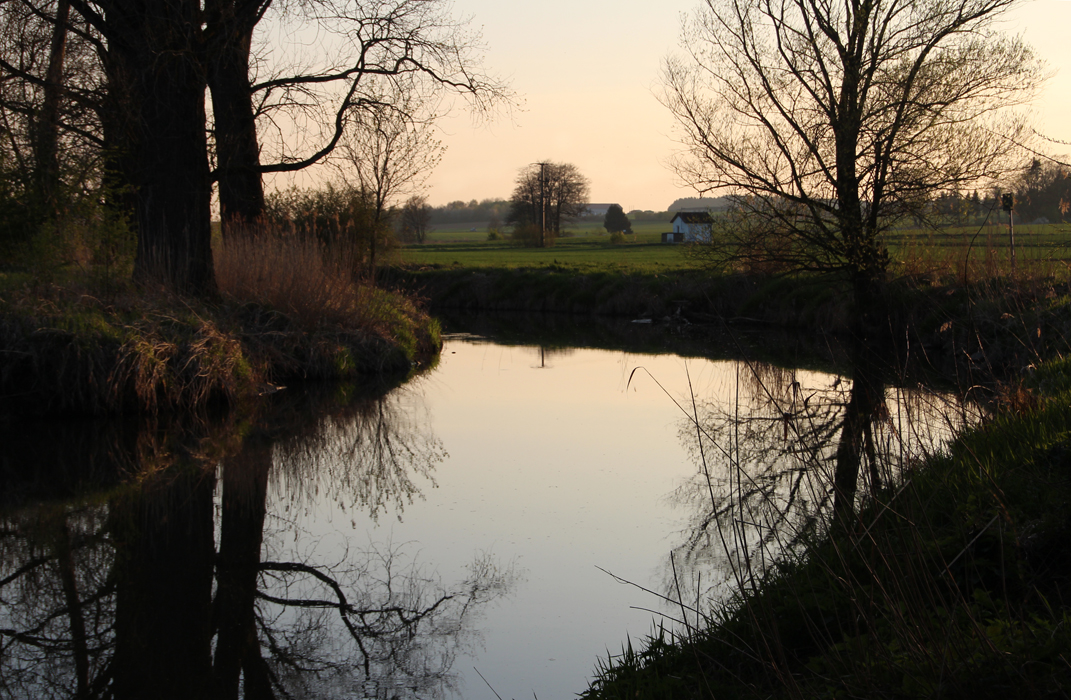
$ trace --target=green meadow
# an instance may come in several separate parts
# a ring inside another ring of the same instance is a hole
[[[686,246],[661,243],[661,233],[670,230],[669,222],[638,222],[623,243],[613,243],[599,222],[583,222],[574,225],[550,248],[524,248],[508,240],[489,241],[485,224],[464,224],[440,227],[429,234],[427,243],[400,248],[401,264],[416,266],[509,269],[551,267],[562,270],[638,273],[651,273],[695,269],[702,266]],[[884,236],[893,261],[891,274],[955,279],[999,276],[1011,272],[1011,259],[1007,224],[931,229],[894,229]],[[1071,268],[1071,224],[1017,225],[1015,226],[1016,270],[1034,275],[1066,277]]]
[[[525,248],[507,240],[487,241],[486,225],[461,225],[439,228],[428,235],[428,243],[401,248],[401,262],[406,265],[439,267],[500,268],[508,269],[549,267],[580,272],[600,271],[643,272],[656,273],[663,271],[697,268],[697,262],[687,255],[684,246],[661,244],[661,232],[670,230],[670,224],[662,222],[645,222],[634,227],[635,233],[625,236],[625,243],[612,243],[608,234],[596,223],[573,225],[568,235],[557,239],[551,248]]]

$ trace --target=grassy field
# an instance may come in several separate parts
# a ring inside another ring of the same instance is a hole
[[[405,247],[401,251],[401,261],[406,264],[438,266],[442,267],[503,268],[553,267],[584,272],[592,271],[653,272],[695,268],[698,264],[686,255],[683,247],[660,243],[661,230],[669,228],[667,224],[656,222],[637,229],[623,244],[613,244],[605,231],[592,226],[575,228],[576,235],[559,238],[551,248],[524,248],[507,241],[487,241],[486,230],[471,231],[460,226],[450,230],[440,230],[429,235],[429,242],[422,245]]]
[[[671,228],[667,222],[641,222],[634,226],[635,233],[626,237],[626,243],[614,244],[598,222],[573,224],[569,236],[559,238],[554,247],[543,249],[523,248],[506,241],[488,241],[485,224],[463,224],[440,228],[430,234],[428,244],[401,248],[400,259],[405,264],[451,267],[493,268],[555,267],[562,270],[591,271],[654,272],[696,268],[700,264],[686,254],[685,246],[660,244],[662,232]],[[885,236],[893,261],[891,272],[895,275],[927,276],[965,281],[996,277],[1011,272],[1007,225],[991,225],[934,230],[898,229]],[[1016,257],[1018,272],[1032,275],[1066,277],[1071,271],[1071,224],[1048,224],[1016,226]]]
[[[428,243],[463,242],[472,242],[487,241],[487,222],[475,222],[435,226],[433,231],[428,234]],[[667,222],[639,222],[633,225],[634,234],[644,242],[658,242],[662,232],[671,230],[671,224]],[[571,237],[588,238],[586,237],[602,238],[605,243],[609,237],[600,221],[580,222],[569,226],[567,230]]]
[[[1009,272],[1011,259],[1007,224],[976,227],[950,228],[936,231],[913,229],[893,231],[885,239],[894,262],[894,272],[909,274],[926,274],[953,275],[962,279],[965,270],[969,270],[971,279],[995,276]],[[1015,251],[1018,270],[1034,275],[1064,277],[1068,274],[1071,261],[1071,225],[1063,224],[1015,226]]]

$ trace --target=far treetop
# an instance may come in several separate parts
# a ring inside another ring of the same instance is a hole
[[[695,197],[688,198],[680,198],[676,200],[669,206],[668,211],[673,212],[688,210],[723,210],[728,209],[729,205],[728,198],[724,197],[711,198]]]
[[[509,200],[499,199],[472,200],[468,202],[458,200],[442,206],[431,207],[431,222],[432,226],[465,223],[476,225],[483,225],[492,220],[505,221],[509,208]],[[631,210],[626,212],[633,221],[659,220],[669,223],[673,214],[682,210],[724,210],[728,205],[726,198],[702,198],[694,197],[676,199],[665,212]],[[602,220],[609,206],[609,203],[588,203],[585,218]]]

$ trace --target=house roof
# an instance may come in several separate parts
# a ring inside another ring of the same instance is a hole
[[[690,224],[708,224],[714,222],[711,216],[708,212],[702,211],[704,212],[678,212],[671,221],[671,223],[676,221],[677,219],[681,219],[683,223]]]

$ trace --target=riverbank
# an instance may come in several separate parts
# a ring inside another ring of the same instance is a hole
[[[673,698],[789,698],[894,697],[898,698],[1065,697],[1071,690],[1071,455],[1067,433],[1071,420],[1071,361],[1058,359],[1035,369],[1016,410],[1005,410],[993,420],[958,437],[945,452],[907,471],[903,480],[866,503],[850,527],[826,532],[820,525],[795,541],[774,565],[764,570],[738,562],[732,594],[709,606],[679,600],[679,614],[692,622],[673,633],[663,631],[603,663],[597,679],[583,696],[587,700]],[[733,547],[732,528],[726,523],[725,535]]]
[[[162,293],[147,293],[128,287],[95,296],[86,286],[39,285],[33,288],[7,284],[0,293],[0,412],[7,415],[148,413],[195,408],[218,402],[232,403],[271,391],[289,381],[316,379],[339,380],[374,374],[405,375],[416,365],[434,362],[441,346],[438,323],[405,296],[367,287],[354,287],[348,310],[312,316],[290,309],[227,297],[214,302],[196,301]]]
[[[901,479],[864,502],[850,527],[834,531],[821,518],[792,533],[771,535],[763,557],[769,566],[738,557],[728,594],[713,606],[677,598],[674,631],[664,630],[604,661],[586,699],[805,697],[1064,697],[1071,692],[1071,442],[1071,363],[1063,359],[1071,333],[1071,287],[1047,278],[990,278],[971,284],[903,278],[888,284],[885,297],[892,316],[888,340],[994,408],[994,419],[961,435],[943,454],[910,466]],[[434,309],[509,310],[629,317],[678,333],[702,333],[702,327],[756,325],[838,334],[848,333],[849,298],[830,281],[814,277],[770,279],[705,275],[693,272],[611,275],[545,268],[510,270],[423,269],[406,271],[408,288],[419,289]],[[710,538],[723,543],[725,559],[732,560],[743,526],[729,517]]]
[[[413,266],[391,269],[386,276],[390,283],[420,297],[434,313],[515,312],[622,318],[671,327],[672,331],[702,337],[707,329],[731,326],[774,328],[813,334],[849,335],[852,315],[851,296],[836,279],[816,275],[774,278],[691,270],[632,272],[595,271],[583,273],[567,267],[479,268]],[[1004,380],[1018,376],[1023,369],[1062,352],[1071,333],[1071,284],[1044,278],[989,278],[969,285],[952,281],[940,283],[905,276],[891,281],[885,289],[891,320],[883,335],[907,353],[922,357],[939,374],[966,382]]]

